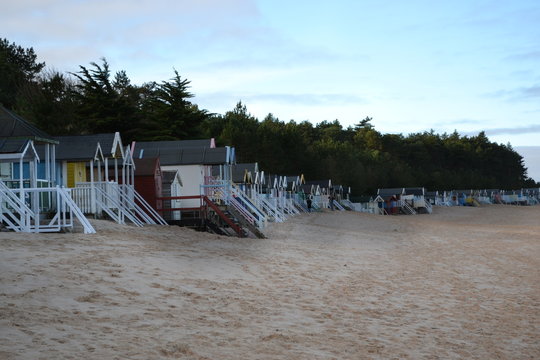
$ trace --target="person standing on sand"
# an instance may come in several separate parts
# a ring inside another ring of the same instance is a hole
[[[312,202],[311,195],[308,195],[307,199],[306,200],[308,210],[309,214],[312,210]]]
[[[329,203],[331,211],[334,211],[334,198],[333,194],[330,194],[329,197]]]

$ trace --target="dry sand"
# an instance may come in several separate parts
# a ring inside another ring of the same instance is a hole
[[[0,359],[371,359],[540,359],[540,207],[517,207],[494,205],[480,208],[436,208],[432,215],[390,217],[348,212],[305,214],[282,224],[275,224],[268,230],[269,240],[227,238],[176,227],[147,227],[142,229],[95,220],[98,235],[0,233]]]

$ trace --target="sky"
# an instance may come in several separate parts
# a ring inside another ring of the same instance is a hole
[[[484,130],[491,141],[511,145],[525,157],[531,177],[540,180],[540,146],[540,116],[540,0],[491,1],[469,0],[440,1],[422,0],[395,1],[339,0],[325,1],[281,0],[3,0],[0,15],[0,36],[24,47],[33,47],[40,61],[45,61],[48,67],[64,72],[77,72],[79,68],[106,57],[113,71],[125,70],[134,84],[170,80],[176,70],[191,83],[192,101],[210,112],[223,114],[233,109],[238,101],[244,103],[250,113],[261,120],[270,113],[281,120],[320,122],[338,120],[346,128],[369,116],[377,130],[384,133],[413,133],[433,130],[438,133],[458,131],[462,135],[475,135]]]

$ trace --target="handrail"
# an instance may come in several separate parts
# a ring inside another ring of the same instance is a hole
[[[139,203],[143,205],[144,210],[145,210],[151,214],[157,222],[158,223],[162,225],[168,225],[166,221],[163,218],[154,208],[150,206],[142,196],[135,190],[134,189],[134,194],[135,198]]]
[[[249,210],[255,213],[259,218],[259,227],[264,227],[266,224],[266,220],[267,214],[255,204],[252,201],[246,193],[235,184],[231,182],[232,196],[233,199],[235,195],[242,200],[242,202],[246,204]]]
[[[68,205],[73,213],[81,223],[83,225],[84,233],[87,234],[96,233],[96,231],[77,205],[72,198],[66,189],[58,186],[56,188],[58,193],[66,205]]]
[[[332,200],[334,205],[337,209],[341,211],[345,211],[344,207],[336,200],[334,200],[336,199]]]
[[[141,227],[144,224],[132,214],[131,211],[126,210],[117,200],[112,197],[104,190],[100,186],[96,186],[97,192],[111,203],[118,211],[118,215],[110,217],[117,218],[117,223],[123,223],[122,219],[120,219],[120,215],[127,217],[131,221],[137,226]],[[114,215],[114,212],[110,210],[108,206],[101,201],[98,196],[99,205],[102,209],[106,211],[111,216],[111,211]],[[118,190],[116,188],[116,193]]]
[[[238,237],[244,237],[244,234],[242,228],[236,224],[228,217],[221,210],[217,205],[210,200],[207,196],[203,195],[202,197],[203,201],[215,211],[218,215],[219,216],[237,233]]]
[[[15,232],[23,231],[30,232],[31,224],[31,219],[36,217],[35,214],[26,204],[20,197],[15,194],[15,189],[11,189],[5,185],[3,181],[0,180],[0,189],[1,193],[5,195],[5,201],[20,215],[20,219],[10,210],[6,208],[9,214],[13,221],[9,221],[3,214],[4,213],[2,210],[2,216]],[[14,222],[18,224],[16,226]]]

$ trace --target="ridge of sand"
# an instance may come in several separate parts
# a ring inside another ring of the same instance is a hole
[[[330,212],[301,215],[281,224],[273,224],[267,231],[269,239],[242,239],[222,237],[181,228],[152,226],[141,228],[119,225],[105,221],[93,221],[99,234],[28,234],[0,233],[0,359],[168,359],[438,359],[540,359],[540,207],[518,207],[494,205],[477,208],[436,208],[433,215],[403,216],[380,216],[349,212]]]

